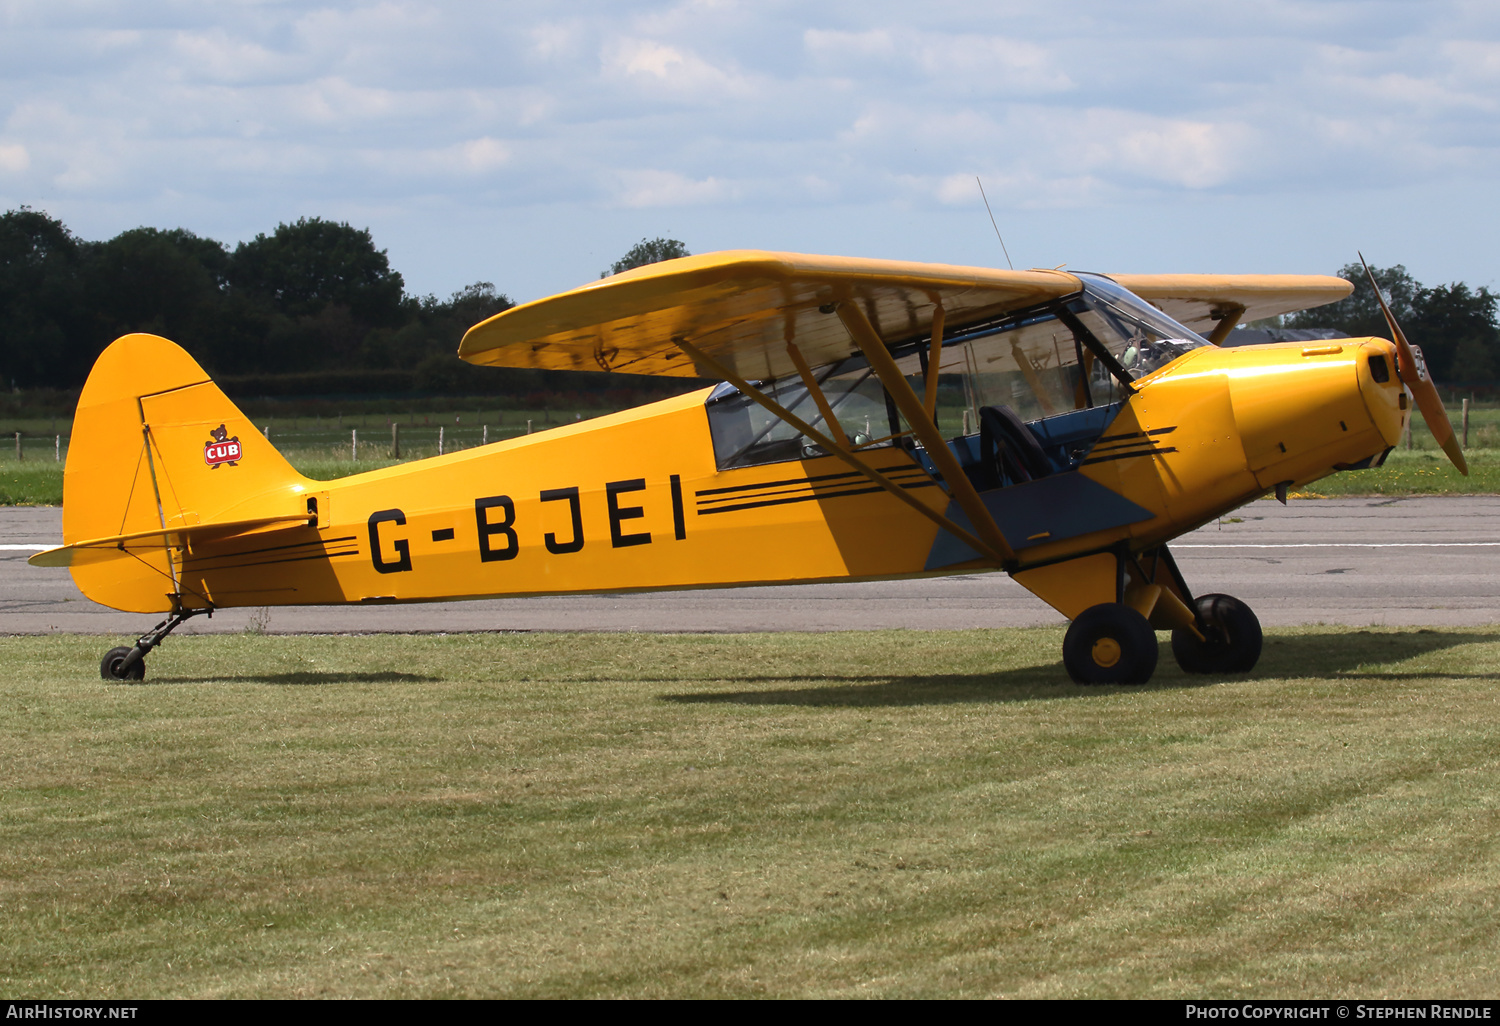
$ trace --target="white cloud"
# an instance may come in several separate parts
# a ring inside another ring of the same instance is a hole
[[[879,28],[857,31],[826,30],[810,28],[803,33],[804,44],[810,52],[821,57],[838,59],[859,58],[874,58],[889,59],[897,56],[898,48],[890,30]]]
[[[23,172],[30,166],[30,156],[26,147],[21,145],[6,145],[0,144],[0,170],[12,172]]]
[[[627,38],[606,44],[601,55],[601,64],[606,78],[634,83],[660,95],[699,102],[730,96],[745,96],[754,91],[751,83],[743,77],[709,63],[688,50],[652,40]]]
[[[253,40],[233,36],[221,26],[204,31],[184,31],[173,34],[170,53],[176,58],[168,64],[174,75],[190,79],[236,83],[247,83],[285,74],[293,70],[294,62],[285,55],[277,54]]]
[[[583,210],[598,223],[616,217],[638,237],[663,218],[774,245],[806,224],[828,223],[842,233],[798,245],[855,250],[871,231],[904,229],[893,248],[933,236],[923,219],[970,216],[978,172],[1002,221],[1020,211],[1118,211],[1150,204],[1230,205],[1247,197],[1337,207],[1352,190],[1412,189],[1432,198],[1421,223],[1494,221],[1494,209],[1446,211],[1447,195],[1492,195],[1500,175],[1500,8],[1454,0],[1382,5],[1376,18],[1361,4],[1271,0],[1250,9],[1162,0],[1136,5],[1080,0],[1067,13],[1027,0],[952,0],[917,11],[907,0],[869,0],[857,6],[690,0],[485,5],[371,0],[71,5],[10,1],[0,7],[0,203],[46,205],[86,237],[100,237],[149,217],[231,240],[298,214],[382,218],[440,236],[471,230],[477,208],[493,210],[500,231],[526,209]],[[594,245],[574,235],[545,245]],[[434,245],[455,263],[466,254]],[[879,212],[836,217],[835,209]]]
[[[862,31],[837,31],[810,29],[803,33],[803,43],[812,57],[844,74],[909,77],[915,74],[948,93],[1031,95],[1073,89],[1075,81],[1060,68],[1053,47],[1022,39],[973,32],[951,33],[924,31],[896,31],[881,28]]]
[[[1083,164],[1101,176],[1111,170],[1124,171],[1158,182],[1197,190],[1217,186],[1233,178],[1242,161],[1251,159],[1253,136],[1247,125],[1155,117],[1113,110],[1097,110],[1086,112],[1068,148],[1080,153]]]
[[[672,171],[643,169],[616,172],[610,176],[615,182],[614,194],[617,202],[629,208],[668,207],[699,205],[733,198],[734,191],[729,183],[714,177],[697,181]]]
[[[498,169],[511,161],[511,149],[496,138],[485,137],[462,143],[459,148],[463,163],[469,170],[479,174]]]

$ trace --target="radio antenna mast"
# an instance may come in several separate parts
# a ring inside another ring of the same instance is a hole
[[[999,240],[1011,271],[1014,270],[1014,266],[997,225],[983,188],[982,182],[977,174],[976,181],[978,185],[993,227]]]

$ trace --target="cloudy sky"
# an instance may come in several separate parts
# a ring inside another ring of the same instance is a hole
[[[180,227],[232,243],[304,215],[368,226],[414,292],[444,294],[485,279],[522,302],[589,280],[643,236],[671,235],[694,250],[762,248],[1005,266],[974,178],[981,177],[1015,265],[1130,271],[1332,272],[1362,249],[1375,264],[1405,263],[1420,280],[1500,285],[1500,5],[1490,0],[1259,0],[1255,3],[955,0],[597,2],[539,3],[88,2],[0,0],[0,205],[43,208],[89,239],[137,226]]]

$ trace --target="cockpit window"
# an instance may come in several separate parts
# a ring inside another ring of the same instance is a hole
[[[1024,420],[1037,420],[1090,405],[1080,385],[1080,344],[1072,329],[1052,310],[1040,310],[945,339],[939,370],[939,422],[943,424],[945,407],[958,414],[967,409],[967,416],[947,418],[952,427],[967,435],[964,425],[977,425],[980,407],[1007,405]],[[920,345],[897,357],[897,362],[921,395],[928,354]]]
[[[981,409],[1008,406],[1022,421],[1034,424],[1086,410],[1112,406],[1124,398],[1134,380],[1209,342],[1102,275],[1079,273],[1084,288],[1076,294],[986,322],[961,326],[945,335],[938,357],[937,423],[946,436],[978,435]],[[717,465],[722,469],[825,456],[825,450],[733,387],[723,384],[708,397],[708,412]],[[817,372],[820,386],[851,444],[860,449],[915,442],[862,355]],[[833,436],[804,382],[794,377],[758,385],[773,400],[825,435]],[[929,351],[927,340],[919,339],[892,346],[892,354],[919,396],[924,394]]]

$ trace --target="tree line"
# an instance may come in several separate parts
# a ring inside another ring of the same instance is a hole
[[[1500,381],[1500,319],[1497,315],[1498,294],[1483,286],[1472,288],[1463,282],[1427,287],[1416,281],[1403,265],[1371,270],[1404,334],[1411,343],[1420,347],[1434,380],[1443,385],[1491,385]],[[1351,262],[1336,273],[1354,284],[1354,291],[1340,302],[1300,312],[1282,319],[1282,326],[1289,328],[1328,328],[1348,337],[1378,336],[1388,338],[1391,334],[1361,264]]]
[[[184,229],[135,228],[104,241],[84,241],[47,213],[23,207],[0,215],[0,380],[7,389],[78,389],[97,356],[113,339],[130,332],[150,332],[172,339],[190,352],[212,375],[241,394],[430,393],[457,395],[511,395],[555,391],[573,394],[604,391],[677,392],[686,384],[601,374],[579,374],[473,367],[456,358],[457,344],[468,327],[514,305],[492,282],[475,282],[444,299],[412,295],[368,230],[319,218],[302,218],[232,247]],[[643,240],[614,266],[620,270],[687,251],[679,241]]]
[[[621,401],[674,393],[690,383],[607,375],[471,367],[455,358],[458,341],[470,326],[514,304],[490,282],[476,282],[443,299],[412,295],[367,230],[319,218],[302,218],[232,247],[184,229],[135,228],[104,241],[84,241],[47,213],[23,207],[0,215],[0,383],[10,389],[78,389],[99,352],[117,336],[139,330],[176,340],[233,393],[253,395],[408,393],[523,397],[549,393],[614,393]],[[1435,378],[1442,384],[1486,384],[1500,381],[1500,325],[1496,292],[1459,283],[1427,287],[1398,265],[1374,271],[1409,339],[1422,347]],[[1282,319],[1282,327],[1330,328],[1351,336],[1389,334],[1368,283],[1357,263],[1337,272],[1356,285],[1351,297]],[[689,254],[679,240],[643,239],[604,274]]]

